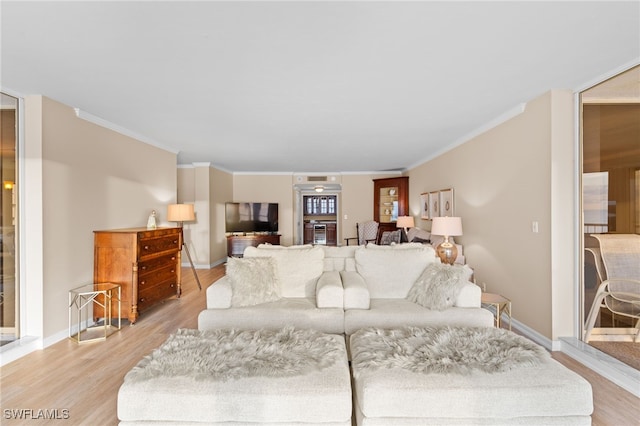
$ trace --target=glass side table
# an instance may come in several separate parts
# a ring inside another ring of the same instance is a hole
[[[511,324],[512,320],[511,311],[511,301],[503,296],[496,294],[483,292],[481,298],[481,304],[495,307],[495,324],[496,328],[501,328],[501,317],[503,312],[506,313],[509,319],[509,330],[511,330]]]
[[[69,291],[69,337],[78,343],[82,343],[99,340],[104,340],[111,334],[117,330],[121,330],[121,285],[112,283],[96,283],[82,286]],[[95,303],[103,308],[105,317],[102,324],[93,324],[92,313],[92,308]],[[113,302],[117,302],[117,312],[113,312]],[[117,325],[113,325],[114,313],[117,318]]]

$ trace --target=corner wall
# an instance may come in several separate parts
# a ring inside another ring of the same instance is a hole
[[[41,324],[42,337],[52,343],[66,336],[68,325],[68,290],[93,281],[93,230],[146,226],[147,219],[152,210],[156,210],[159,224],[166,226],[166,205],[175,201],[176,187],[176,155],[78,118],[72,108],[42,96],[31,96],[26,99],[25,138],[26,198],[24,202],[26,210],[41,205],[41,218],[34,212],[27,212],[28,232],[25,238],[29,270],[42,268],[42,274],[25,276],[28,295],[39,287],[43,296]],[[38,324],[34,324],[31,330],[38,330]]]
[[[573,184],[575,170],[573,128],[573,94],[568,91],[551,91],[528,103],[524,112],[434,159],[410,170],[410,204],[417,226],[430,230],[430,222],[419,219],[419,193],[454,187],[455,215],[462,217],[464,235],[455,239],[463,244],[467,262],[474,268],[477,284],[486,283],[487,291],[501,294],[511,299],[514,318],[550,339],[573,335],[575,286],[574,259],[574,220],[575,210]],[[538,222],[538,233],[532,231],[532,222]]]

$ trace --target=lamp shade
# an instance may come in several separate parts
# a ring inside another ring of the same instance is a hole
[[[431,234],[435,235],[444,236],[458,236],[463,235],[462,229],[461,218],[459,217],[434,217],[431,229]]]
[[[411,228],[415,226],[413,216],[399,216],[397,220],[397,225],[395,225],[399,228]]]
[[[167,221],[177,222],[194,221],[195,219],[194,207],[193,204],[172,204],[168,206]]]

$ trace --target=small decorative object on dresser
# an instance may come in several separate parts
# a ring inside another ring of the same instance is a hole
[[[157,228],[156,219],[156,212],[154,209],[149,216],[148,219],[147,225],[147,229],[155,229]]]
[[[158,228],[154,230],[143,228],[131,228],[127,229],[94,231],[94,283],[115,283],[121,286],[121,317],[127,317],[131,323],[135,323],[140,312],[172,296],[180,296],[181,291],[180,250],[182,244],[180,228]],[[105,318],[104,309],[99,306],[94,306],[94,318]],[[117,305],[112,310],[116,311]]]

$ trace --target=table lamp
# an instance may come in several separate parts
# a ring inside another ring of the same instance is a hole
[[[462,229],[461,218],[459,217],[434,217],[431,229],[431,235],[439,235],[444,237],[444,241],[436,247],[436,252],[443,263],[453,265],[457,257],[457,246],[449,241],[449,237],[463,235]]]
[[[180,230],[181,234],[182,244],[184,248],[191,266],[196,281],[200,290],[203,290],[197,274],[189,251],[184,239],[183,230],[183,225],[185,221],[194,221],[195,219],[194,204],[172,204],[168,206],[167,220],[173,222],[179,223]]]
[[[403,228],[404,233],[402,237],[401,241],[405,242],[409,242],[408,241],[407,229],[415,226],[414,220],[413,216],[399,216],[397,220],[397,225],[396,223],[397,228]]]

